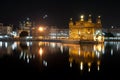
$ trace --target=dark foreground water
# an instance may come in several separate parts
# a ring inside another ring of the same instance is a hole
[[[44,80],[66,80],[113,80],[119,80],[120,76],[119,74],[120,72],[120,42],[106,42],[103,44],[68,44],[49,42],[0,42],[0,76],[3,80],[7,78],[10,79],[16,79],[16,80],[20,79],[25,80],[23,79]]]

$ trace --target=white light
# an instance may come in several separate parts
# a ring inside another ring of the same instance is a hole
[[[62,54],[63,52],[63,48],[62,44],[60,48],[61,52]]]
[[[5,46],[7,49],[8,44],[9,43],[5,42]]]
[[[72,63],[70,63],[70,67],[72,67]]]
[[[111,49],[111,55],[113,55],[113,49]]]
[[[2,41],[0,41],[0,47],[2,47]]]
[[[27,63],[29,63],[29,57],[27,60]]]
[[[31,45],[30,44],[30,42],[27,42],[27,46]]]
[[[99,71],[100,70],[100,66],[97,66],[97,70]]]
[[[84,17],[84,15],[81,15],[81,19],[85,18]]]
[[[13,50],[17,47],[17,43],[15,41],[12,45],[12,50]]]
[[[90,72],[90,68],[88,68],[88,72]]]
[[[43,63],[46,67],[47,65],[47,61],[43,60]]]

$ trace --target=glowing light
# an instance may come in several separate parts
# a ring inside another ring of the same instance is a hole
[[[111,49],[111,55],[113,55],[113,49]]]
[[[40,31],[43,31],[43,28],[41,27],[40,26],[38,30]]]
[[[98,37],[98,41],[101,41],[101,38],[103,37],[99,36]]]
[[[88,68],[88,72],[90,72],[90,68]]]
[[[9,43],[5,42],[5,46],[7,49],[8,44]]]
[[[55,48],[56,44],[55,43],[51,43],[51,47]]]
[[[97,68],[98,72],[100,70],[100,66],[98,66]]]
[[[17,49],[17,43],[15,41],[12,45],[12,49],[13,51],[16,47]]]
[[[40,48],[39,51],[40,56],[42,56],[43,52],[42,48]]]
[[[81,15],[81,19],[85,18],[84,17],[84,15]]]
[[[27,60],[27,63],[29,63],[29,57]]]
[[[80,70],[83,70],[83,62],[81,62],[80,65]]]
[[[98,18],[101,18],[101,16],[98,16]]]
[[[72,67],[72,63],[70,63],[70,67]]]
[[[89,61],[88,64],[88,72],[90,72],[91,63]]]
[[[98,51],[101,51],[102,49],[100,44],[98,45],[97,46]]]
[[[2,47],[2,41],[0,41],[0,47]]]
[[[88,64],[89,68],[91,65],[91,63],[89,61]]]
[[[47,61],[43,60],[43,63],[46,67],[47,65]]]
[[[97,69],[99,72],[100,68],[100,61],[97,61],[97,66],[98,64]]]
[[[83,20],[84,22],[84,15],[81,15],[80,17],[82,22]]]
[[[61,52],[62,54],[63,52],[63,48],[62,44],[60,48]]]

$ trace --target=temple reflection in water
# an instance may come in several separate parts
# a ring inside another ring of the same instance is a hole
[[[63,56],[60,55],[66,55],[66,54],[70,57],[65,57],[67,58],[69,59],[64,59],[68,61],[65,61],[69,63],[69,67],[71,68],[75,65],[74,64],[78,65],[78,68],[82,71],[87,69],[89,73],[92,69],[92,67],[93,65],[95,69],[99,71],[100,69],[101,61],[102,57],[105,52],[104,47],[104,45],[107,46],[105,42],[105,44],[67,44],[51,42],[15,42],[11,43],[7,42],[1,42],[0,45],[0,49],[1,53],[0,55],[2,55],[2,56],[6,54],[6,53],[9,54],[14,54],[11,56],[17,55],[17,56],[20,60],[24,60],[25,62],[29,63],[34,60],[37,59],[40,65],[41,64],[44,68],[44,66],[46,67],[50,64],[52,63],[52,67],[54,64],[52,61],[53,60],[57,58],[55,58],[56,56],[54,55],[57,55],[58,58],[59,56],[58,61],[59,61],[64,58]],[[111,49],[113,50],[112,47]],[[117,47],[117,44],[116,45]],[[50,61],[51,60],[51,63]]]
[[[103,54],[104,50],[104,44],[82,44],[75,46],[73,45],[69,46],[69,54],[70,58],[69,56],[70,67],[72,67],[72,65],[74,62],[78,64],[79,64],[80,68],[80,70],[83,70],[85,65],[87,65],[88,69],[89,72],[91,69],[91,65],[92,67],[93,63],[96,63],[97,68],[98,72],[100,70],[100,66],[101,58]]]

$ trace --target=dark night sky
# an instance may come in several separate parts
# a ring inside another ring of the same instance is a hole
[[[69,18],[73,17],[73,20],[78,20],[80,15],[83,14],[87,17],[89,13],[90,14],[92,15],[94,20],[95,20],[98,15],[102,15],[101,16],[103,27],[110,27],[111,25],[116,26],[120,26],[120,6],[119,2],[112,1],[108,0],[109,1],[103,0],[76,0],[78,1],[72,0],[41,0],[37,1],[33,0],[19,0],[21,1],[15,0],[17,1],[9,0],[5,0],[0,2],[0,22],[4,23],[5,24],[14,24],[14,25],[18,24],[19,21],[21,21],[25,20],[25,18],[29,17],[34,21],[37,23],[41,24],[54,25],[60,27],[68,27]],[[48,15],[49,16],[44,19],[43,18],[44,15]]]

